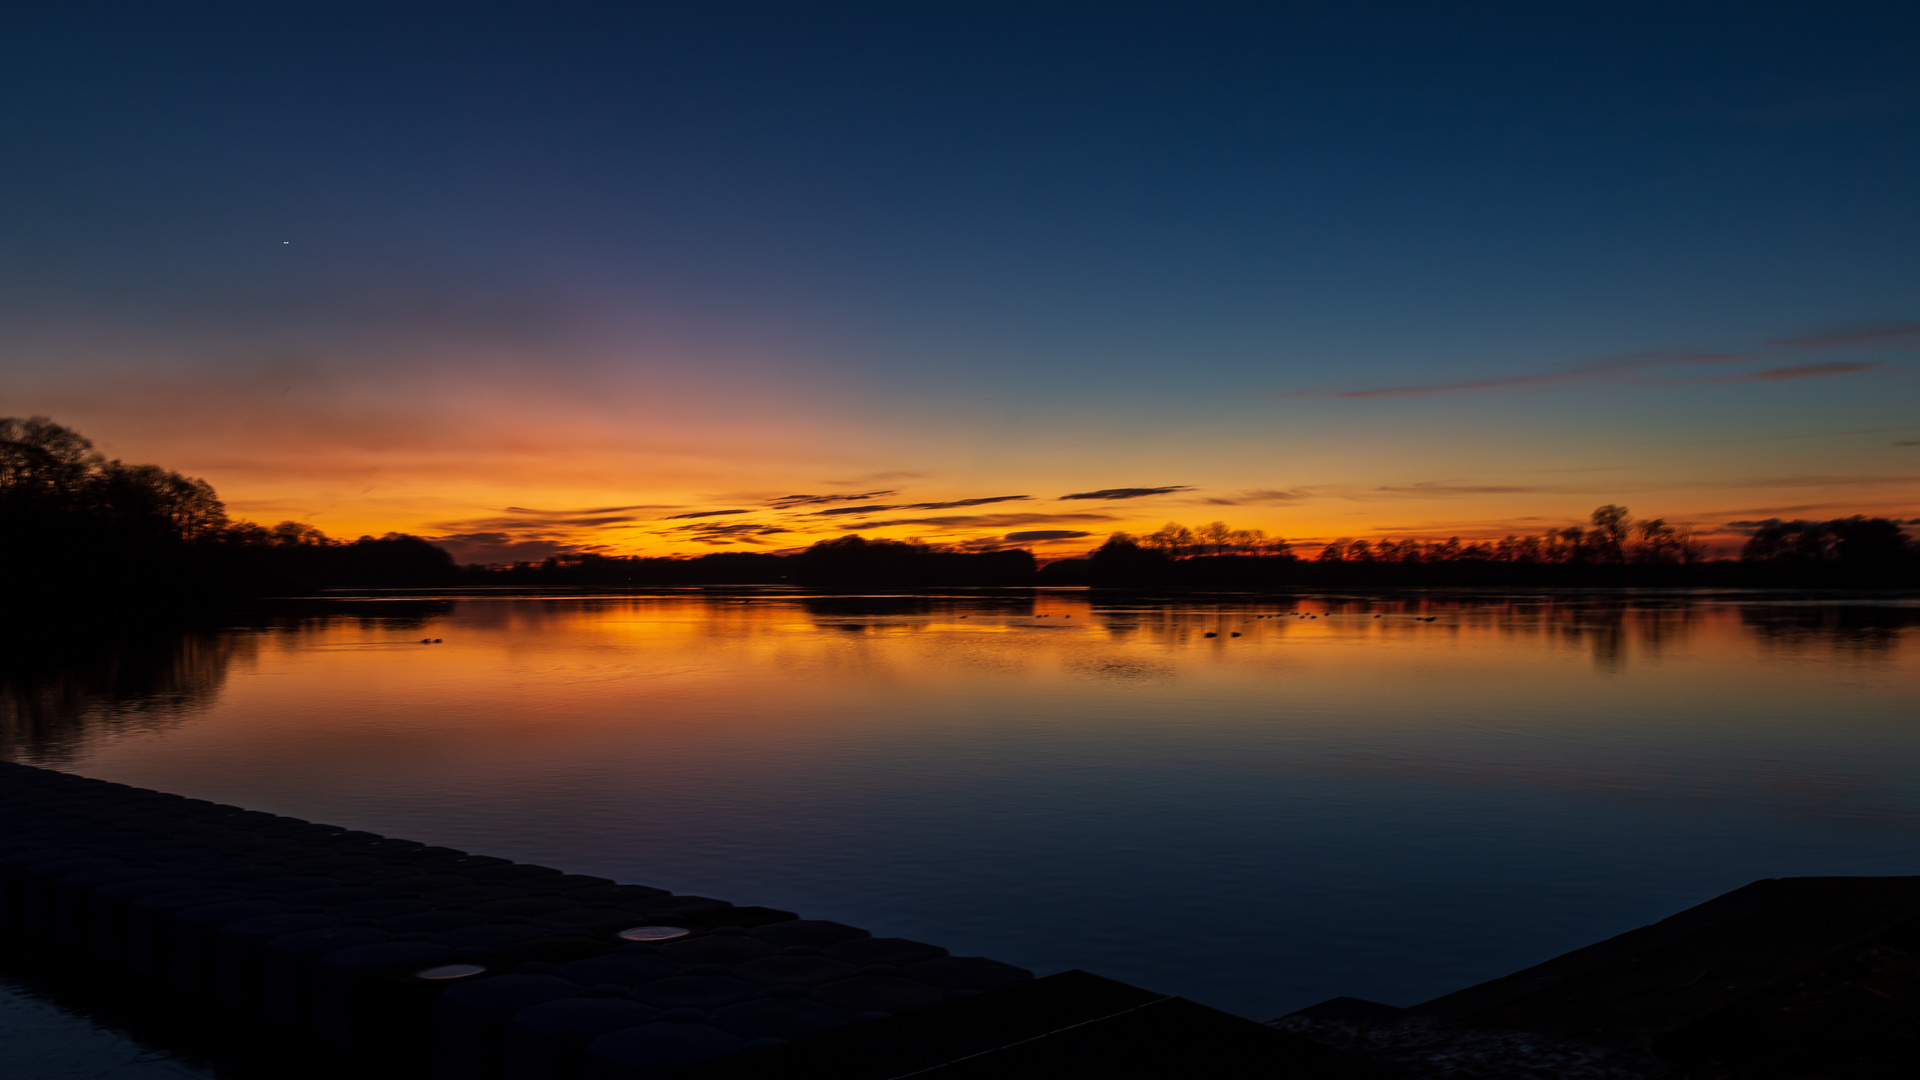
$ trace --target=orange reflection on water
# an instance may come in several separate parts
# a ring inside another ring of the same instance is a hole
[[[1050,970],[1081,966],[1259,1017],[1343,992],[1406,1003],[1564,951],[1766,875],[1908,872],[1920,811],[1920,732],[1911,706],[1920,606],[1747,596],[1514,595],[1125,601],[1066,590],[1033,594],[863,597],[764,593],[343,601],[247,625],[7,668],[4,702],[14,754],[96,776],[585,872],[817,914]],[[1170,927],[1152,951],[1138,948],[1137,926]],[[1261,926],[1260,936],[1219,938],[1217,925]]]
[[[1886,724],[1901,681],[1913,677],[1911,608],[1758,605],[1710,600],[1530,596],[1468,600],[1315,597],[1268,603],[1113,603],[1062,590],[1022,596],[876,597],[769,595],[485,599],[344,605],[338,615],[231,634],[217,695],[201,690],[193,721],[147,739],[130,732],[93,748],[96,762],[148,772],[178,755],[250,760],[255,776],[345,759],[489,761],[508,769],[518,753],[550,756],[571,745],[635,755],[636,768],[749,740],[800,756],[861,744],[978,739],[1013,726],[1032,736],[1091,728],[1153,744],[1164,734],[1258,730],[1276,768],[1331,767],[1329,753],[1380,761],[1537,758],[1548,742],[1598,768],[1608,750],[1737,726],[1750,743],[1818,715],[1826,725]],[[1856,697],[1844,715],[1831,715],[1836,683]]]

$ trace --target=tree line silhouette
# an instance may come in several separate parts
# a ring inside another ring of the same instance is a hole
[[[1286,542],[1216,522],[1193,530],[1174,522],[1140,538],[1118,532],[1085,559],[1052,562],[1038,575],[1043,581],[1113,587],[1178,588],[1259,587],[1360,587],[1448,585],[1815,587],[1920,587],[1920,547],[1892,519],[1858,516],[1826,521],[1769,522],[1755,530],[1736,560],[1707,558],[1706,547],[1688,527],[1656,518],[1635,521],[1626,507],[1608,503],[1592,511],[1588,524],[1492,541],[1339,538],[1324,545],[1310,560],[1297,557]]]
[[[1118,532],[1086,556],[1041,565],[1025,548],[974,550],[849,535],[790,554],[723,552],[689,558],[573,554],[508,566],[457,566],[451,554],[423,538],[397,532],[342,541],[298,521],[269,526],[231,519],[210,485],[168,469],[107,459],[83,436],[44,417],[0,419],[0,600],[25,601],[115,600],[213,600],[308,593],[330,587],[446,587],[587,588],[786,583],[831,589],[1052,585],[1161,589],[1217,589],[1458,585],[1920,587],[1920,547],[1891,519],[1856,516],[1826,521],[1771,521],[1757,525],[1737,560],[1711,559],[1687,527],[1656,519],[1635,521],[1624,506],[1596,508],[1586,525],[1491,541],[1339,538],[1303,559],[1286,540],[1218,521],[1192,528],[1174,522],[1141,537]]]
[[[1669,525],[1663,518],[1634,521],[1626,507],[1609,503],[1591,512],[1590,527],[1573,526],[1525,537],[1508,536],[1496,541],[1461,542],[1458,537],[1444,541],[1339,539],[1325,546],[1317,557],[1321,561],[1434,563],[1438,562],[1471,561],[1504,563],[1669,565],[1698,563],[1705,558],[1705,548],[1686,526]]]
[[[17,602],[111,598],[119,601],[216,599],[304,592],[335,585],[429,585],[454,583],[459,575],[451,555],[422,538],[396,533],[341,542],[308,525],[289,521],[270,527],[231,519],[210,484],[155,465],[130,465],[98,453],[87,438],[44,417],[0,419],[0,597]]]
[[[713,553],[690,558],[583,555],[554,556],[537,563],[520,563],[505,567],[468,566],[462,581],[481,586],[585,588],[696,585],[799,584],[831,589],[1020,586],[1036,583],[1036,559],[1025,548],[970,552],[928,545],[850,535],[816,543],[804,551],[788,555],[742,552]]]

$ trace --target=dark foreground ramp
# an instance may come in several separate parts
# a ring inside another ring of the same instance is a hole
[[[1023,969],[825,920],[561,871],[12,764],[0,764],[0,938],[12,968],[105,1001],[149,1028],[206,1050],[224,1077],[433,1077],[437,1080],[638,1080],[659,1076],[768,1077],[1286,1076],[1339,1075],[1339,1056],[1309,1041],[1184,1001],[1076,972],[1036,981]]]
[[[685,1074],[688,1080],[760,1080],[779,1076],[882,1080],[910,1076],[938,1080],[971,1080],[1070,1077],[1273,1079],[1358,1076],[1343,1053],[1174,997],[1167,997],[1077,970],[938,1007],[833,1032],[756,1055],[744,1055],[696,1067]]]
[[[1405,1009],[1339,998],[1274,1022],[1281,1029],[1309,1035],[1417,1076],[1457,1075],[1445,1070],[1468,1067],[1471,1075],[1495,1077],[1528,1075],[1721,1078],[1920,1077],[1920,877],[1764,879],[1649,925],[1512,974]]]

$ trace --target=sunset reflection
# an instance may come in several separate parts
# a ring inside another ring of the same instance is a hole
[[[1411,1001],[1626,927],[1764,875],[1899,872],[1920,810],[1920,733],[1910,723],[1920,605],[1647,594],[1307,596],[1171,601],[1060,591],[863,596],[766,591],[604,596],[337,600],[258,624],[181,636],[135,654],[109,642],[5,683],[14,756],[130,783],[788,909],[829,911],[884,932],[941,940],[1044,970],[1085,966],[1259,1017],[1338,993]],[[1260,922],[1270,956],[1227,955],[1203,928],[1218,921]],[[1144,956],[1120,927],[1181,912],[1177,946]]]

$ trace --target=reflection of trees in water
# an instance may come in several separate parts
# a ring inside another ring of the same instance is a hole
[[[449,614],[453,608],[453,601],[429,599],[380,600],[342,599],[322,601],[291,601],[248,620],[246,629],[288,635],[347,625],[372,633],[421,629]]]
[[[1197,603],[1170,597],[1158,604],[1130,600],[1107,607],[1096,601],[1097,616],[1112,636],[1142,635],[1160,641],[1184,640],[1200,630],[1274,612],[1320,612],[1330,625],[1376,634],[1408,633],[1407,619],[1437,618],[1417,632],[1425,634],[1468,628],[1515,637],[1533,637],[1557,647],[1588,653],[1599,670],[1618,673],[1632,660],[1659,658],[1715,626],[1728,627],[1735,610],[1741,623],[1772,644],[1800,648],[1886,649],[1895,646],[1904,627],[1920,625],[1920,607],[1872,603],[1828,603],[1754,602],[1753,597],[1595,591],[1485,594],[1419,593],[1361,595],[1305,594],[1250,597],[1235,603]]]
[[[1801,649],[1819,646],[1866,651],[1885,651],[1897,646],[1905,629],[1920,625],[1920,607],[1843,603],[1744,606],[1740,612],[1741,623],[1767,646]]]
[[[812,595],[798,598],[798,603],[821,629],[861,632],[872,626],[889,624],[902,618],[965,615],[976,618],[995,616],[1031,616],[1036,603],[1033,594],[1025,591],[999,595],[988,593],[967,596],[895,594],[845,595]]]
[[[70,762],[93,740],[104,735],[165,730],[211,707],[218,699],[233,663],[253,659],[264,641],[287,640],[343,623],[370,634],[417,631],[444,615],[452,605],[434,601],[293,605],[215,626],[139,622],[110,629],[66,624],[14,627],[0,641],[0,756],[46,763]]]
[[[154,731],[173,726],[216,701],[234,659],[254,652],[254,638],[224,630],[145,628],[140,631],[90,639],[65,634],[7,641],[4,659],[0,659],[0,752],[12,758],[55,763],[72,759],[92,738],[107,732]]]
[[[1706,617],[1706,610],[1699,603],[1682,601],[1639,605],[1632,611],[1640,653],[1651,656],[1657,656],[1667,651],[1668,647],[1681,644],[1699,630]]]

